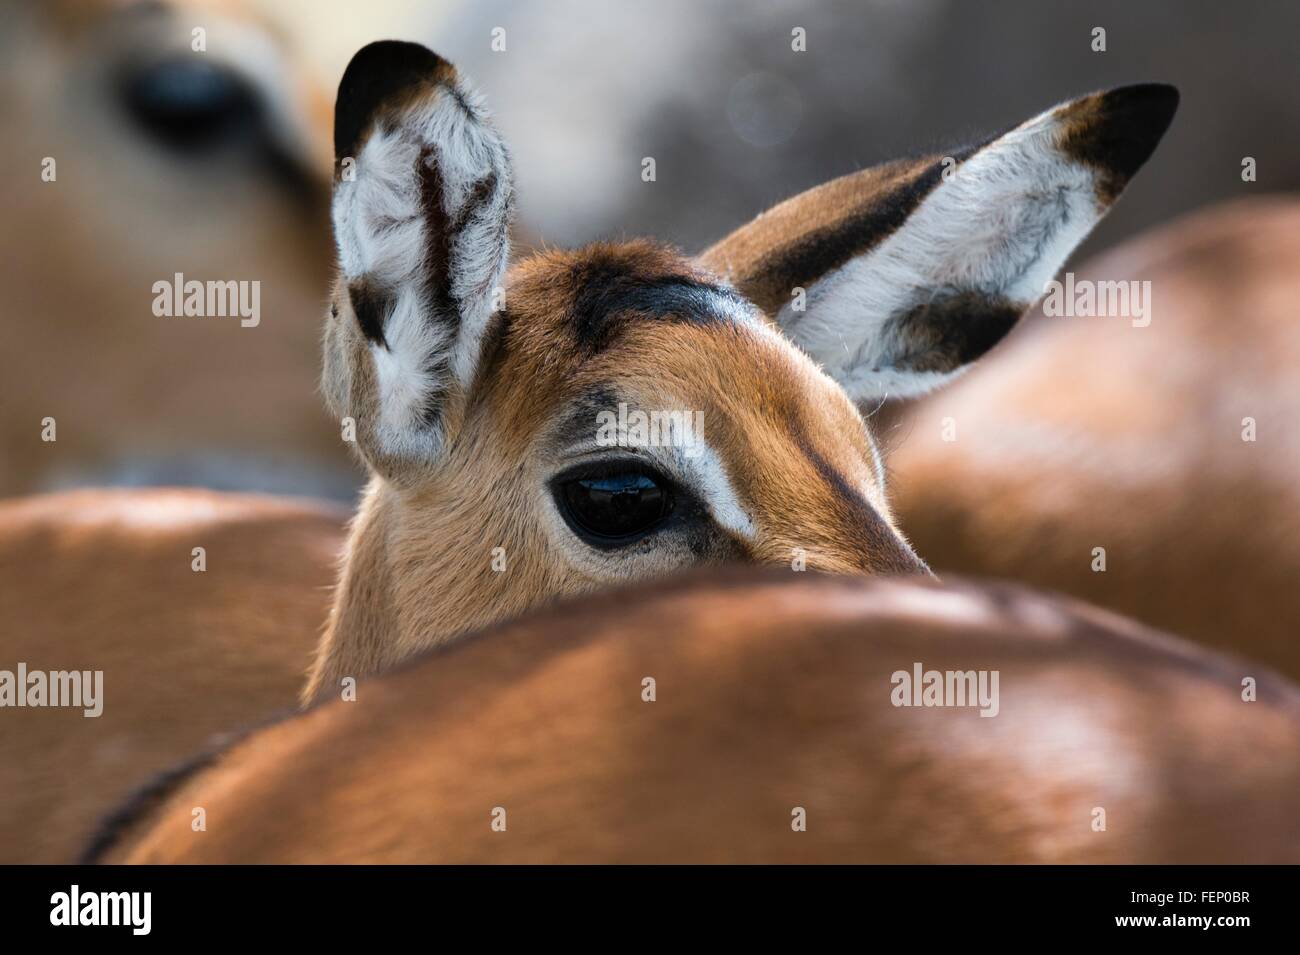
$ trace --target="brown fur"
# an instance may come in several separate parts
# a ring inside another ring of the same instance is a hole
[[[355,55],[340,85],[335,118],[345,152],[364,126],[403,128],[409,152],[374,138],[370,186],[419,192],[419,203],[383,205],[384,188],[353,193],[340,181],[334,210],[342,260],[326,332],[324,391],[334,416],[357,421],[357,448],[373,475],[353,536],[339,598],[303,699],[311,701],[465,631],[598,586],[732,560],[862,574],[928,572],[891,520],[873,438],[845,390],[772,325],[793,287],[812,285],[900,228],[944,177],[943,157],[900,161],[838,179],[780,204],[693,260],[646,240],[532,255],[505,274],[505,304],[483,346],[476,337],[489,308],[469,289],[465,306],[450,295],[470,275],[479,283],[496,282],[512,196],[507,153],[440,57],[417,45],[390,41],[367,45]],[[597,403],[611,409],[622,402],[639,409],[688,409],[702,413],[707,442],[743,514],[728,524],[714,499],[696,537],[683,545],[655,533],[615,556],[598,555],[558,524],[547,486],[567,458],[563,424]],[[875,330],[897,369],[949,372],[992,347],[1026,308],[983,288],[949,288],[938,274],[929,293]],[[1151,152],[1172,115],[1178,94],[1171,87],[1125,87],[1065,106],[1039,147],[1054,162],[1081,159],[1125,178]],[[407,286],[406,349],[395,355],[384,324],[392,310],[375,304],[372,275]],[[420,223],[400,236],[367,220],[366,201],[399,223]],[[475,244],[456,241],[466,220],[484,230]],[[406,180],[388,166],[385,152],[415,166]],[[440,335],[438,347],[417,340],[420,320]],[[380,361],[397,397],[382,407]],[[416,267],[410,250],[417,238],[428,246]],[[507,567],[491,567],[496,548],[505,548]],[[473,362],[476,374],[447,371]]]
[[[327,614],[334,568],[342,543],[343,513],[329,506],[286,499],[154,489],[146,491],[79,491],[0,504],[0,616],[5,622],[0,648],[0,667],[12,671],[22,661],[32,670],[102,669],[104,705],[99,718],[86,718],[80,709],[5,708],[0,714],[0,863],[71,862],[99,816],[134,788],[220,733],[262,720],[293,706],[315,638]],[[191,550],[206,547],[207,572],[191,571]]]
[[[490,376],[483,377],[437,469],[407,466],[373,482],[356,522],[338,604],[304,698],[335,691],[344,677],[361,677],[464,631],[518,614],[536,604],[609,582],[575,568],[547,531],[540,494],[557,449],[548,427],[562,410],[593,389],[609,389],[636,407],[701,409],[708,442],[718,453],[742,502],[759,523],[757,540],[703,556],[703,564],[740,556],[752,562],[789,565],[800,548],[810,568],[846,573],[925,572],[925,566],[896,532],[885,502],[867,426],[842,390],[778,335],[762,326],[644,320],[618,323],[617,344],[590,356],[577,341],[570,308],[593,261],[614,263],[627,274],[645,279],[673,276],[701,280],[709,276],[671,250],[645,241],[536,255],[513,269],[508,284],[509,313]],[[375,385],[366,360],[351,366],[353,403],[365,408]],[[350,336],[354,350],[365,346],[350,309],[345,306],[331,322],[329,335]],[[491,550],[507,547],[507,573],[491,571]],[[667,558],[652,569],[661,574],[682,565]]]
[[[1300,202],[1263,198],[1206,210],[1137,239],[1076,270],[1079,279],[1150,279],[1153,321],[1143,329],[1122,318],[1033,317],[1025,331],[965,379],[904,412],[891,458],[902,525],[936,570],[1006,577],[1080,597],[1211,646],[1241,653],[1300,677],[1300,613],[1295,584],[1300,578],[1300,450],[1294,427],[1300,416],[1300,329],[1294,311],[1300,296]],[[1242,418],[1258,421],[1257,442],[1242,442]],[[1106,547],[1107,571],[1092,572],[1092,548]],[[955,418],[957,441],[942,441],[942,419]]]
[[[814,188],[777,205],[702,253],[699,260],[731,281],[770,316],[790,299],[792,288],[809,286],[813,281],[856,256],[865,253],[895,230],[940,180],[940,156],[903,160],[858,171]]]
[[[751,862],[1294,862],[1300,859],[1300,690],[1255,666],[1211,654],[1094,609],[1004,586],[750,573],[605,595],[511,623],[363,685],[356,702],[333,702],[254,735],[155,800],[127,824],[105,861],[230,863]],[[890,675],[917,662],[931,669],[999,669],[1000,713],[991,719],[960,708],[895,708]],[[1258,678],[1259,702],[1241,701],[1242,675]],[[792,808],[806,808],[807,832],[791,831]],[[192,808],[206,809],[207,831],[192,831]],[[506,809],[506,832],[490,828],[494,807]],[[656,680],[656,702],[642,701],[642,680]],[[1098,806],[1106,811],[1105,832],[1091,828]]]

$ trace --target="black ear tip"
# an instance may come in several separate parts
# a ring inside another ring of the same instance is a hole
[[[340,92],[351,82],[383,75],[404,73],[416,76],[426,76],[446,66],[447,61],[419,43],[395,40],[382,40],[369,43],[355,53],[346,68],[340,86]]]
[[[1099,187],[1105,200],[1113,200],[1128,181],[1149,158],[1169,127],[1180,102],[1180,95],[1176,87],[1161,83],[1144,83],[1112,89],[1078,101],[1065,117],[1066,131],[1062,146],[1077,159],[1102,171],[1104,175]]]
[[[378,109],[411,88],[423,83],[430,83],[455,73],[450,63],[420,44],[405,41],[385,40],[370,43],[359,50],[351,59],[340,82],[336,101],[334,138],[336,159],[352,155]]]
[[[1168,128],[1180,102],[1180,93],[1175,86],[1163,83],[1144,83],[1115,88],[1103,94],[1103,108],[1106,112],[1114,114],[1124,113],[1145,119],[1152,129],[1158,129],[1157,138]]]

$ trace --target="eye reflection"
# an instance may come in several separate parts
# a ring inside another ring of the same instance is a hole
[[[666,481],[657,475],[644,471],[630,470],[606,475],[579,477],[561,481],[557,488],[557,500],[567,520],[581,536],[587,536],[606,544],[629,543],[643,536],[668,516],[672,508],[672,496]]]

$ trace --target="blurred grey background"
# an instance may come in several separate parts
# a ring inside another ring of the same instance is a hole
[[[1046,3],[1041,0],[769,0],[704,3],[680,0],[642,4],[580,0],[525,4],[488,0],[468,5],[427,35],[435,47],[469,71],[487,95],[516,153],[521,208],[527,225],[553,244],[579,243],[598,235],[650,233],[695,251],[780,199],[830,178],[886,159],[956,145],[1005,128],[1059,101],[1102,87],[1152,80],[1176,83],[1184,95],[1180,115],[1150,167],[1083,254],[1205,203],[1254,191],[1292,190],[1300,186],[1299,3],[1179,0]],[[1242,183],[1239,164],[1246,154],[1258,159],[1258,183]],[[656,157],[658,181],[650,186],[639,179],[643,156]],[[488,39],[493,26],[506,28],[507,52],[492,53]],[[792,28],[806,29],[807,51],[791,51]],[[1106,52],[1091,50],[1093,27],[1106,29]]]

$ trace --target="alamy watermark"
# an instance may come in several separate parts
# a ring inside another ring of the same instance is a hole
[[[1151,322],[1151,282],[1147,280],[1100,281],[1076,280],[1073,272],[1065,272],[1063,281],[1051,280],[1045,286],[1042,308],[1045,315],[1051,317],[1129,317],[1134,327],[1147,327]]]
[[[158,317],[239,317],[241,327],[257,327],[260,322],[260,281],[256,280],[186,280],[183,273],[174,273],[173,281],[161,280],[153,283],[153,314]]]
[[[979,707],[981,717],[995,717],[999,711],[999,670],[925,670],[920,662],[915,662],[912,671],[899,670],[891,674],[891,703],[896,707]]]
[[[130,927],[133,935],[150,935],[152,893],[148,891],[81,891],[79,884],[72,884],[68,892],[56,892],[50,896],[51,910],[49,920],[52,926],[115,926]]]
[[[103,713],[103,671],[59,670],[55,671],[29,670],[26,663],[19,662],[15,671],[0,669],[0,707],[27,707],[82,708],[84,718],[97,718]]]
[[[683,410],[629,410],[626,403],[620,402],[617,412],[610,410],[597,412],[596,444],[601,447],[668,447],[681,449],[686,457],[693,457],[699,453],[702,446],[703,412]]]

